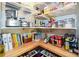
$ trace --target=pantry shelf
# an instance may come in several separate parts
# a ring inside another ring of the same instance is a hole
[[[63,57],[77,57],[77,55],[73,53],[71,53],[67,51],[62,48],[58,48],[58,47],[51,45],[53,44],[48,43],[46,44],[42,41],[40,41],[40,46],[56,54]]]
[[[30,42],[26,44],[25,44],[22,46],[18,48],[16,48],[12,50],[5,53],[5,57],[12,57],[10,56],[14,57],[19,56],[22,54],[32,50],[37,47],[39,46],[45,49],[49,50],[49,51],[61,56],[66,57],[79,57],[77,55],[73,53],[69,53],[69,52],[61,48],[59,48],[50,44],[50,43],[45,44],[41,39],[40,41],[35,42],[37,41],[34,42]]]
[[[1,28],[2,30],[7,29],[24,29],[22,28],[27,29],[69,29],[72,30],[70,29],[75,30],[78,28],[67,28],[61,27],[63,28],[58,28],[54,27],[56,28],[48,27],[4,27],[6,28]]]
[[[47,14],[51,16],[54,14],[56,17],[59,12],[59,16],[61,12],[62,14],[63,10],[65,12],[67,10],[73,9],[74,10],[76,5],[78,4],[74,3],[70,3],[62,7],[52,11]],[[72,9],[72,7],[73,7],[73,8]]]
[[[30,42],[28,43],[21,46],[22,47],[15,48],[5,53],[5,57],[14,57],[19,56],[24,53],[29,51],[37,47],[38,47],[37,41],[36,43],[32,42]]]

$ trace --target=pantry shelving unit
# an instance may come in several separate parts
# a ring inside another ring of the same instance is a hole
[[[36,42],[33,41],[22,45],[22,46],[15,48],[14,48],[11,50],[5,53],[4,57],[16,57],[21,55],[29,51],[30,51],[39,46],[44,48],[45,49],[50,50],[48,51],[52,51],[51,52],[63,57],[77,57],[79,56],[73,53],[71,53],[67,51],[62,48],[57,48],[59,47],[53,46],[53,45],[49,43],[45,44],[44,41],[41,40]],[[60,30],[75,30],[75,32],[77,28],[58,28],[44,27],[6,27],[4,28],[0,28],[1,31],[6,30],[6,31],[10,29],[15,30],[13,29],[18,29],[16,30],[21,29],[47,29],[45,30],[49,29],[53,29],[52,30],[54,29],[57,30],[55,29]],[[63,7],[63,9],[64,9],[64,8]],[[62,9],[61,8],[61,10],[62,10]]]
[[[67,51],[62,48],[59,48],[50,44],[50,43],[45,44],[44,41],[40,40],[41,41],[34,42],[30,42],[23,45],[17,48],[12,49],[12,50],[5,53],[5,57],[13,57],[20,56],[20,55],[32,50],[37,47],[39,46],[50,51],[51,51],[51,52],[63,57],[78,57],[76,54],[72,53],[71,53]]]
[[[24,44],[21,46],[17,48],[13,48],[13,49],[5,53],[4,57],[13,57],[20,56],[22,54],[32,50],[37,47],[39,46],[44,48],[45,49],[50,50],[48,51],[52,51],[51,52],[63,57],[63,56],[66,57],[78,57],[76,54],[72,53],[71,53],[67,51],[62,48],[57,48],[59,47],[53,46],[53,45],[49,43],[45,44],[44,41],[39,41],[37,42],[31,42]],[[19,29],[20,28],[21,29],[23,28],[30,29],[28,28],[33,29],[54,29],[52,28],[39,27],[10,27],[8,28],[2,29],[0,30],[13,29],[11,30],[15,29]],[[76,28],[53,28],[56,29],[61,29],[64,30],[62,29],[68,30],[66,29],[70,30],[68,29],[72,30],[76,30]]]

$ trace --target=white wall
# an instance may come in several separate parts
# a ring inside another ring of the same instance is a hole
[[[18,12],[18,19],[24,17],[25,17],[26,22],[27,21],[30,21],[34,19],[32,15],[33,14],[26,14],[23,12],[24,8],[21,8]]]
[[[77,30],[74,30],[74,31],[77,35],[78,39],[79,37],[79,2],[78,5],[75,7],[70,6],[73,8],[59,12],[57,12],[53,15],[60,16],[68,15],[75,14],[77,16],[77,20],[76,24]]]
[[[5,13],[5,3],[4,2],[2,3],[1,1],[2,5],[1,3],[1,7],[0,10],[1,8],[0,15],[0,25],[1,27],[5,27],[5,22],[6,18]]]

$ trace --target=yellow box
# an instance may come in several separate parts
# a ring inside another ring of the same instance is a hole
[[[4,45],[0,45],[0,57],[4,56],[5,52],[4,51]]]

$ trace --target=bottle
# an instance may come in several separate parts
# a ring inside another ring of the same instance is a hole
[[[57,46],[58,42],[57,37],[58,39],[57,35],[55,35],[54,46]]]
[[[73,50],[69,52],[74,52],[74,49],[77,49],[77,39],[75,35],[76,34],[71,34],[70,37],[71,35],[71,39],[69,43],[70,43],[70,50]]]
[[[56,46],[61,47],[62,47],[62,36],[58,36],[58,45]]]
[[[48,37],[47,35],[47,33],[44,41],[44,43],[48,43],[50,39],[49,35]]]
[[[68,50],[69,50],[69,42],[66,41],[65,44],[65,49]]]
[[[69,45],[70,45],[69,48],[70,46],[69,52],[73,52],[74,47],[73,44],[75,43],[73,38],[74,38],[73,34],[70,34],[71,40],[70,38]]]
[[[53,35],[51,36],[50,37],[50,43],[52,43],[54,45],[55,36]]]
[[[67,50],[69,50],[69,43],[70,39],[69,34],[66,33],[64,36],[64,42],[65,40],[64,44],[64,48]]]

